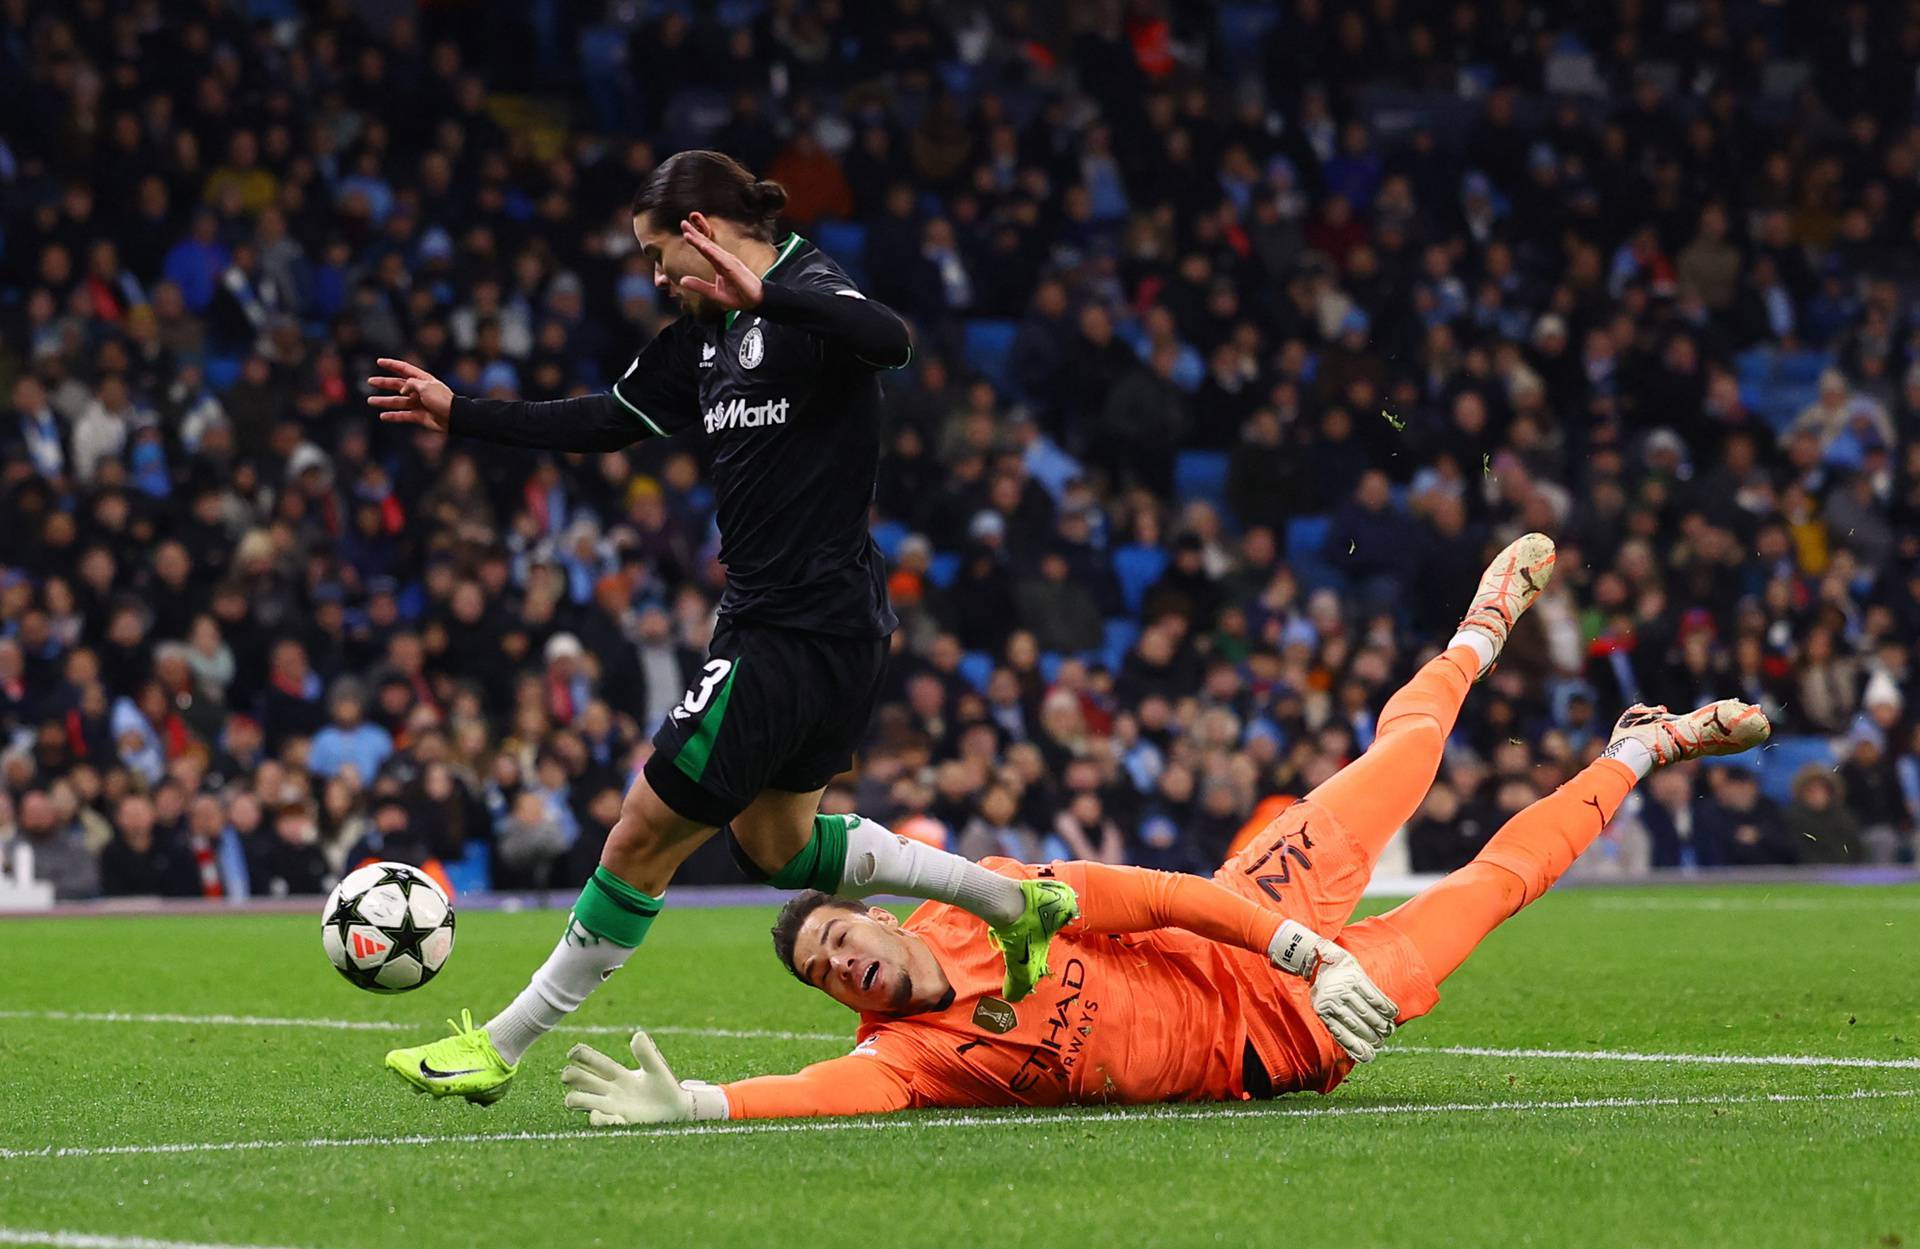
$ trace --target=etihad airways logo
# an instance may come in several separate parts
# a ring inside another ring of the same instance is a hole
[[[732,428],[756,428],[769,425],[785,425],[791,400],[785,398],[768,400],[758,404],[749,404],[743,399],[736,398],[728,402],[715,405],[704,413],[705,430],[709,434]]]

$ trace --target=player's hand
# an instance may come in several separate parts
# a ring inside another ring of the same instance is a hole
[[[1291,918],[1283,922],[1269,946],[1270,959],[1282,969],[1313,982],[1312,1001],[1315,1010],[1335,1040],[1355,1062],[1369,1062],[1394,1031],[1398,1007],[1374,985],[1359,962],[1351,953]]]
[[[1357,1063],[1369,1062],[1394,1032],[1398,1007],[1375,986],[1354,954],[1328,941],[1329,951],[1323,954],[1312,992],[1313,1007],[1337,1043]]]
[[[763,289],[761,280],[743,261],[720,245],[711,235],[709,226],[703,214],[696,212],[681,222],[683,238],[709,262],[716,275],[712,281],[690,276],[680,279],[681,288],[698,294],[728,310],[752,310],[760,305]]]
[[[571,1048],[560,1080],[568,1088],[564,1104],[570,1109],[585,1112],[594,1127],[669,1123],[728,1118],[728,1107],[724,1092],[716,1085],[695,1081],[676,1081],[656,1046],[644,1031],[635,1031],[629,1046],[639,1069],[628,1069],[590,1046],[581,1043]]]
[[[414,424],[442,433],[448,433],[453,393],[449,387],[425,370],[403,360],[381,357],[377,362],[381,368],[389,370],[389,374],[370,377],[367,383],[375,390],[389,393],[370,395],[367,404],[379,411],[381,421]]]

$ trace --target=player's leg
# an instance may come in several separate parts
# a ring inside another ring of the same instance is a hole
[[[1678,717],[1661,709],[1634,707],[1620,718],[1606,754],[1552,793],[1511,818],[1471,862],[1379,919],[1412,942],[1436,985],[1450,975],[1494,928],[1543,895],[1598,836],[1634,785],[1653,768],[1692,757],[1738,753],[1764,742],[1770,730],[1759,708],[1729,699]]]
[[[1360,845],[1370,863],[1376,861],[1390,837],[1416,812],[1436,777],[1448,738],[1471,685],[1494,665],[1515,621],[1534,602],[1551,577],[1555,559],[1554,543],[1543,534],[1529,533],[1510,544],[1489,564],[1456,634],[1445,651],[1427,664],[1381,708],[1372,745],[1358,758],[1306,795],[1307,802],[1332,814]]]
[[[418,1090],[485,1103],[503,1096],[522,1056],[627,961],[644,940],[661,907],[664,890],[682,861],[715,830],[745,810],[764,782],[769,759],[779,757],[758,727],[778,719],[761,713],[761,703],[780,685],[777,665],[767,665],[768,677],[742,684],[754,633],[722,625],[711,642],[708,660],[680,704],[654,734],[654,753],[631,787],[596,868],[577,898],[558,943],[520,993],[481,1028],[473,1028],[465,1015],[452,1036],[425,1045],[396,1049],[387,1055],[386,1066]]]
[[[762,796],[729,824],[736,862],[777,889],[812,889],[849,897],[892,894],[936,900],[961,907],[985,920],[1007,955],[1008,977],[1003,989],[1011,1001],[1023,997],[1045,970],[1049,938],[1077,914],[1070,889],[1059,882],[1016,881],[962,857],[897,834],[862,815],[817,815],[819,798],[828,780],[851,767],[854,750],[863,739],[884,671],[885,643],[811,637],[787,640],[786,668],[796,694],[825,708],[801,745],[774,771]]]
[[[574,904],[558,944],[520,993],[481,1028],[474,1028],[466,1011],[452,1036],[420,1046],[397,1049],[387,1054],[386,1066],[415,1088],[439,1096],[458,1095],[484,1105],[504,1095],[527,1048],[571,1013],[639,948],[661,906],[661,897],[676,868],[714,830],[714,823],[678,814],[664,803],[644,774],[630,788],[599,864]]]
[[[713,833],[719,810],[690,818],[667,806],[645,772],[634,780],[596,868],[575,902],[560,941],[520,994],[485,1025],[485,1032],[507,1063],[516,1064],[533,1043],[580,1007],[592,992],[619,970],[642,944],[663,903],[665,890],[682,862]]]
[[[996,926],[1013,922],[1024,909],[1019,883],[960,857],[892,832],[877,821],[856,814],[834,815],[817,814],[823,786],[801,794],[770,789],[729,825],[738,864],[773,887],[792,890],[815,889],[851,898],[884,893],[942,901],[963,907]]]

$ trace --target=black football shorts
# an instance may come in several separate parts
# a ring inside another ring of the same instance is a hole
[[[852,765],[854,752],[863,741],[881,684],[889,645],[886,639],[849,638],[734,622],[721,618],[705,659],[685,697],[656,731],[645,775],[665,804],[683,818],[722,827],[767,789],[797,793],[815,791]]]

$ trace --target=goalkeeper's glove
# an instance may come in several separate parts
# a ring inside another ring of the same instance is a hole
[[[1399,1008],[1373,984],[1357,958],[1343,948],[1292,919],[1283,922],[1269,946],[1270,959],[1280,968],[1312,982],[1312,1006],[1336,1042],[1356,1062],[1370,1062],[1394,1030]]]
[[[564,1103],[569,1109],[585,1112],[594,1127],[668,1123],[729,1118],[729,1108],[725,1093],[718,1085],[699,1081],[676,1081],[652,1039],[643,1031],[635,1031],[629,1045],[639,1069],[628,1069],[585,1043],[571,1047],[560,1081],[568,1088]]]

